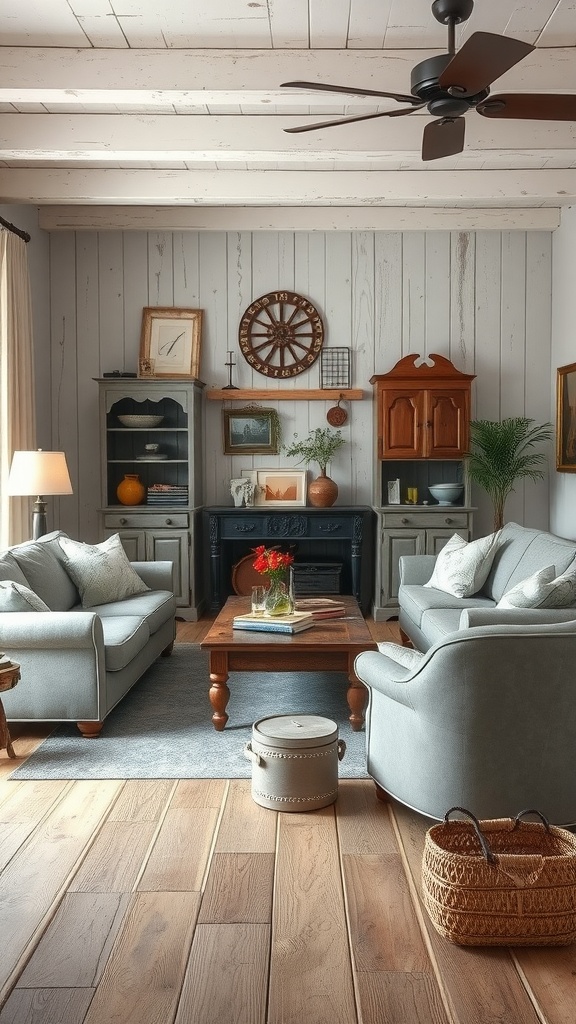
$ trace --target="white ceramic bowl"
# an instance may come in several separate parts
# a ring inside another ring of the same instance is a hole
[[[118,418],[121,424],[130,428],[150,428],[158,426],[162,421],[164,417],[161,415],[147,415],[139,414],[131,415],[119,415]]]
[[[443,483],[430,486],[429,490],[433,497],[437,500],[440,505],[450,505],[457,501],[461,495],[463,490],[463,484],[457,483]]]

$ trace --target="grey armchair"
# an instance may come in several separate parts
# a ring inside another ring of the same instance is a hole
[[[457,631],[421,654],[390,644],[381,644],[378,651],[359,654],[354,671],[370,691],[366,719],[367,771],[376,783],[379,797],[385,799],[389,796],[431,818],[440,819],[452,805],[464,806],[481,818],[510,817],[527,807],[536,808],[557,824],[576,824],[576,621],[539,625],[486,625]]]

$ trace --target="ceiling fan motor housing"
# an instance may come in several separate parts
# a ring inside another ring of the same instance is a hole
[[[464,114],[489,95],[489,87],[474,96],[463,97],[456,95],[452,95],[440,87],[438,79],[454,56],[449,53],[435,56],[422,61],[413,68],[411,74],[411,93],[427,104],[429,112],[435,116],[442,117],[456,117]]]

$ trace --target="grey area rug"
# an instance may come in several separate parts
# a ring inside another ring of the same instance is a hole
[[[9,778],[16,780],[46,780],[181,778],[246,778],[251,776],[251,764],[243,754],[244,745],[252,737],[252,725],[256,720],[273,715],[301,713],[322,715],[335,721],[348,748],[338,768],[340,778],[366,777],[365,733],[351,731],[346,693],[348,684],[346,673],[232,673],[229,680],[231,695],[227,710],[229,721],[223,732],[215,732],[211,720],[212,709],[208,697],[209,679],[207,654],[196,645],[175,645],[172,656],[158,660],[105,720],[101,735],[93,740],[82,739],[75,725],[60,725]]]

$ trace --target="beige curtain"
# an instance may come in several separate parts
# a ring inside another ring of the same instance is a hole
[[[34,450],[36,446],[32,322],[32,313],[26,242],[10,231],[0,227],[0,549],[29,538],[31,534],[31,498],[7,497],[7,482],[13,450]]]

